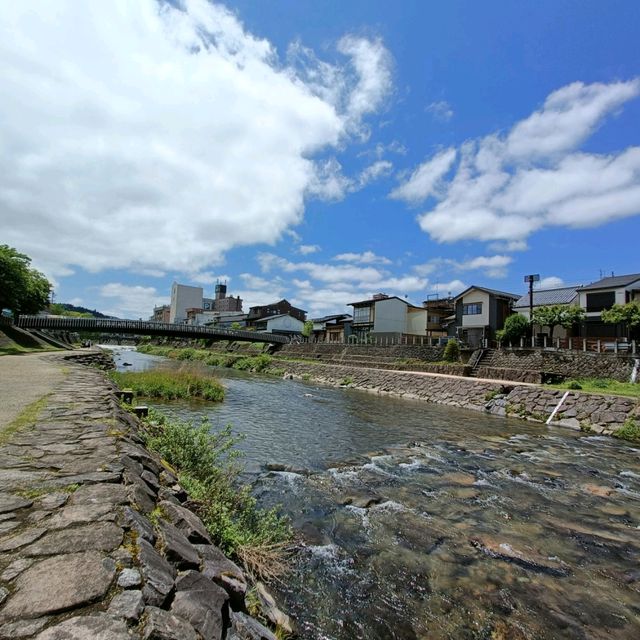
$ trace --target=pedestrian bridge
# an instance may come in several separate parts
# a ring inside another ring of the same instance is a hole
[[[220,341],[224,340],[279,344],[289,343],[288,336],[260,332],[214,328],[179,324],[138,321],[92,318],[78,318],[58,316],[47,316],[21,315],[15,321],[16,326],[25,329],[30,329],[75,332],[86,332],[141,335],[199,339]]]

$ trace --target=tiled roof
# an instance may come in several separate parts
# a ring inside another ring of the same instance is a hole
[[[636,281],[640,281],[640,273],[631,274],[604,278],[596,282],[580,288],[582,290],[606,289],[626,286]]]
[[[559,288],[543,290],[533,290],[533,306],[542,306],[564,304],[570,304],[576,298],[577,294],[576,287]],[[514,304],[514,308],[527,308],[530,306],[529,297],[529,293],[523,296]]]

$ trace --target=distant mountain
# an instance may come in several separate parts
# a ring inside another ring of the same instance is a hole
[[[95,318],[110,319],[114,316],[109,316],[101,313],[94,309],[90,309],[80,306],[73,305],[68,303],[57,303],[53,305],[51,310],[53,313],[58,312],[57,314],[61,315],[82,314],[86,316],[89,315]]]

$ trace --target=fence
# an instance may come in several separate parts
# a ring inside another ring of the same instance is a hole
[[[609,338],[564,338],[550,339],[545,336],[542,338],[521,338],[518,343],[498,343],[498,349],[510,348],[535,349],[563,350],[628,355],[635,355],[639,353],[640,347],[636,341],[632,340]]]

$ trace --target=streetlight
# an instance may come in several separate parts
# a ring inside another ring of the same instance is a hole
[[[524,276],[524,282],[529,284],[529,303],[530,317],[529,315],[531,329],[532,347],[533,345],[533,321],[532,323],[533,315],[533,283],[540,280],[540,274],[532,274]]]

